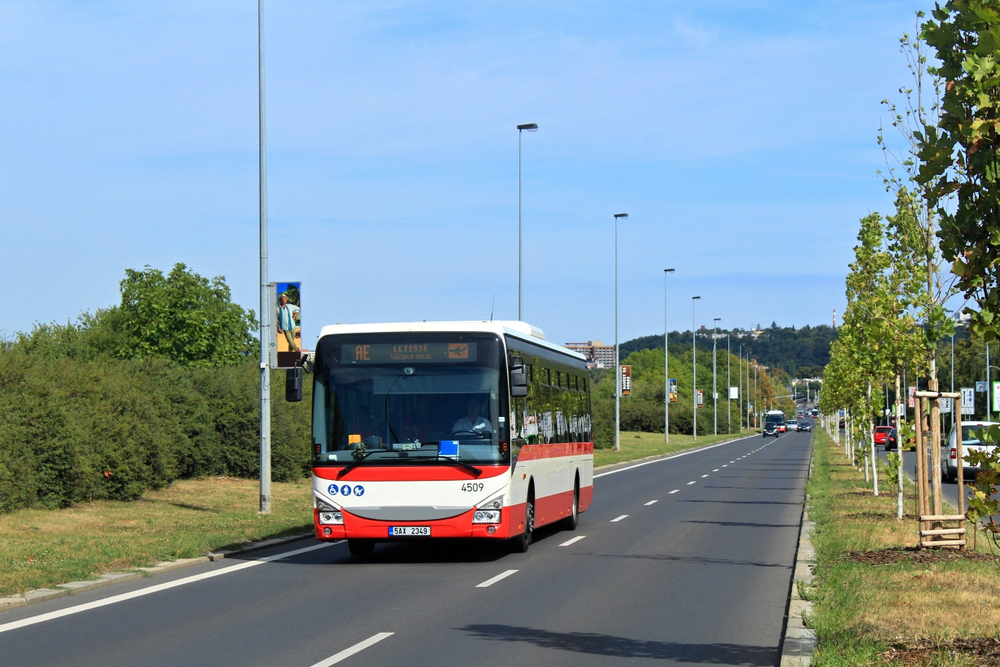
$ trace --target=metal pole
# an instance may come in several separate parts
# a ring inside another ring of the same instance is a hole
[[[744,404],[743,371],[742,343],[739,346],[739,362],[738,366],[740,391],[738,400],[739,404],[740,430],[742,433],[744,421],[744,411],[743,413]]]
[[[987,382],[986,401],[986,421],[990,420],[991,416],[991,385],[990,352],[990,348],[989,341],[986,342],[986,378]]]
[[[731,434],[731,399],[730,395],[731,379],[731,347],[730,334],[727,332],[727,417],[728,433]]]
[[[614,215],[615,225],[615,242],[614,246],[615,258],[614,264],[615,278],[615,363],[614,370],[616,377],[615,406],[615,451],[620,451],[620,406],[621,384],[621,370],[619,364],[618,304],[618,238],[617,231],[619,218],[628,218],[627,214],[623,213]]]
[[[692,430],[693,440],[696,440],[697,432],[697,380],[696,347],[695,302],[702,297],[693,295],[692,300],[692,409],[693,413],[692,424]]]
[[[522,132],[519,127],[518,132],[518,320],[523,322],[523,272],[522,255],[523,251],[522,232]]]
[[[265,104],[263,13],[263,0],[258,0],[258,48],[259,120],[259,192],[260,276],[260,434],[260,476],[259,513],[269,514],[271,510],[270,391],[270,341],[271,315],[268,280],[268,245],[267,222]]]
[[[718,436],[717,425],[717,352],[717,323],[721,318],[713,318],[713,400],[713,435]]]
[[[668,341],[669,333],[667,319],[667,274],[674,272],[674,268],[664,269],[664,327],[665,331],[664,338],[665,368],[665,401],[664,405],[665,425],[665,444],[669,444],[669,384]]]

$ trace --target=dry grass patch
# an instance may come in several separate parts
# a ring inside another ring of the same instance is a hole
[[[149,565],[165,560],[199,556],[209,551],[235,546],[266,537],[308,531],[312,524],[311,486],[308,481],[272,484],[272,514],[257,515],[259,486],[256,481],[224,478],[177,481],[166,489],[148,492],[135,502],[102,501],[60,510],[20,510],[0,518],[0,595],[64,583],[111,571]]]
[[[617,463],[632,461],[644,458],[678,452],[741,437],[740,433],[700,436],[695,441],[688,435],[671,434],[669,446],[664,443],[664,437],[662,433],[620,432],[620,439],[621,449],[617,453],[612,449],[599,449],[594,451],[594,463],[595,467]],[[751,435],[751,431],[744,431],[742,435]]]
[[[906,482],[906,520],[896,520],[896,488],[881,482],[882,496],[875,498],[862,473],[850,465],[842,451],[825,433],[817,432],[814,442],[814,475],[808,485],[812,498],[810,514],[817,524],[813,539],[817,552],[818,585],[812,593],[815,603],[812,621],[820,641],[813,665],[968,665],[989,664],[992,642],[1000,633],[1000,560],[986,552],[985,540],[978,540],[979,551],[917,550],[914,486]]]

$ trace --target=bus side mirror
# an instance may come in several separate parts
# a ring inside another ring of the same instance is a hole
[[[526,397],[528,393],[527,376],[523,365],[517,364],[511,366],[510,373],[510,393],[512,397]]]
[[[285,400],[288,402],[298,402],[302,401],[303,395],[303,369],[300,367],[286,369]]]

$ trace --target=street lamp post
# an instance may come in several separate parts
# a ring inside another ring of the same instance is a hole
[[[271,451],[270,354],[269,346],[271,321],[270,289],[268,283],[268,252],[266,166],[266,139],[264,69],[263,0],[258,0],[258,78],[259,190],[259,255],[260,309],[259,408],[259,452],[260,456],[259,483],[259,513],[267,514],[271,513]]]
[[[614,265],[615,269],[615,359],[614,370],[616,377],[615,406],[615,451],[620,451],[620,406],[621,384],[621,370],[619,366],[619,346],[618,323],[618,237],[617,232],[619,219],[628,219],[628,213],[614,214],[615,226],[615,260]]]
[[[727,389],[727,419],[728,433],[731,434],[731,399],[730,395],[731,379],[731,350],[730,333],[727,332]]]
[[[518,135],[518,248],[518,317],[519,321],[523,321],[523,271],[522,254],[523,250],[522,239],[522,189],[521,136],[523,131],[533,132],[537,131],[537,124],[533,123],[517,125]]]
[[[664,326],[665,330],[664,339],[665,365],[665,401],[664,405],[665,421],[665,444],[669,444],[669,382],[668,343],[667,305],[667,275],[676,271],[672,268],[664,269]]]
[[[693,440],[696,440],[697,430],[697,391],[696,336],[695,313],[695,302],[702,298],[699,296],[693,296],[692,299],[692,409],[693,413],[692,424],[692,430]]]
[[[718,323],[722,318],[713,318],[713,429],[714,435],[718,436],[717,427],[717,358],[716,350]]]

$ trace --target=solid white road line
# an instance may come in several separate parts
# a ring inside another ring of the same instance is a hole
[[[678,492],[679,490],[680,489],[675,489],[671,491],[670,490],[669,494],[673,494]]]
[[[617,518],[611,520],[612,523],[619,522],[628,517],[629,515],[625,514],[627,515],[623,515],[616,517]]]
[[[706,451],[719,447],[734,444],[738,442],[755,436],[745,436],[745,437],[696,449],[690,450],[669,456],[648,461],[629,466],[608,471],[599,474],[593,475],[593,479],[595,479],[609,475],[618,473],[661,462],[675,459],[681,457]]]
[[[380,632],[367,639],[324,660],[311,666],[313,667],[329,667],[393,635],[393,632]]]
[[[644,504],[646,506],[650,506],[658,502],[657,498],[653,500],[649,501]]]
[[[267,563],[331,546],[340,542],[319,544],[242,563],[152,586],[90,602],[0,625],[0,633],[44,622],[136,598],[192,583],[220,576]]]
[[[486,588],[503,579],[510,576],[519,571],[516,569],[512,569],[504,572],[481,583],[475,587],[482,588]]]
[[[688,485],[692,485],[696,483],[696,481],[691,481],[686,484]]]
[[[560,547],[564,547],[569,546],[585,538],[585,535],[580,535],[569,540],[559,545]]]

